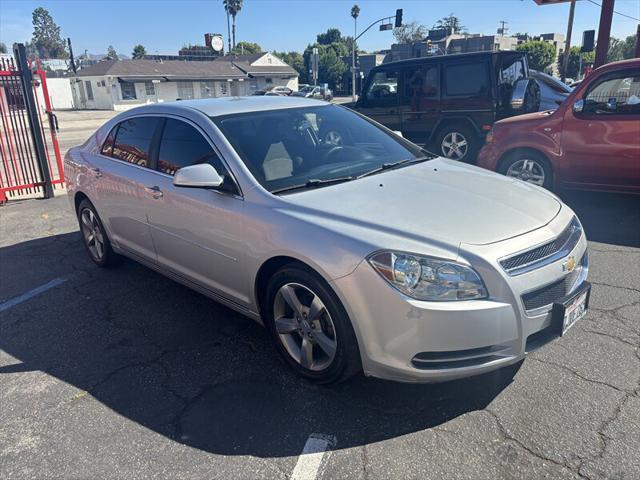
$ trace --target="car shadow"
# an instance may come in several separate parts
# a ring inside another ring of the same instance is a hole
[[[623,246],[640,247],[640,195],[621,194],[600,192],[564,190],[560,192],[560,196],[564,202],[572,208],[578,216],[590,241]]]
[[[32,288],[59,276],[66,282],[0,313],[0,348],[17,361],[0,367],[0,383],[11,373],[42,371],[91,395],[67,394],[77,403],[92,398],[128,419],[183,444],[217,454],[268,457],[296,456],[311,433],[320,433],[337,437],[337,448],[349,448],[432,428],[466,413],[486,407],[511,382],[521,364],[473,378],[438,384],[404,384],[359,377],[335,386],[315,386],[295,376],[279,358],[264,328],[247,318],[130,260],[113,270],[99,269],[88,260],[77,232],[25,242],[0,249],[0,260],[6,273],[14,276],[26,271]],[[62,403],[70,398],[46,399],[35,397],[31,402]],[[6,402],[28,402],[15,393]],[[1,284],[0,299],[8,299]]]

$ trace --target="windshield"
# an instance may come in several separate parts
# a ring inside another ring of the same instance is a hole
[[[401,161],[407,163],[424,157],[425,151],[398,136],[387,132],[350,110],[336,105],[328,105],[238,114],[212,118],[234,148],[258,182],[268,190],[273,192],[301,185],[316,186],[337,179],[352,179]]]

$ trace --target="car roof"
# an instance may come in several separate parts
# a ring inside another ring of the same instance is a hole
[[[401,66],[425,63],[426,62],[448,61],[453,60],[459,60],[497,56],[522,55],[523,57],[525,53],[511,50],[507,50],[503,51],[500,51],[461,53],[442,55],[438,55],[426,57],[421,57],[399,60],[382,64],[373,68],[376,69],[383,69],[390,66]]]
[[[203,99],[185,100],[159,103],[129,110],[129,112],[137,111],[141,113],[149,113],[160,110],[179,110],[185,108],[197,110],[210,117],[215,117],[234,114],[302,107],[325,106],[332,105],[325,101],[318,100],[301,97],[279,96],[249,96],[245,97],[227,97]]]

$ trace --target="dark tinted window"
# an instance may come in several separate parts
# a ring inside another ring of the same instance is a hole
[[[404,82],[402,82],[402,89],[401,104],[411,104],[413,110],[419,110],[423,108],[425,100],[432,101],[439,98],[439,90],[438,65],[421,65],[412,69],[408,69],[404,71]]]
[[[103,144],[101,152],[104,155],[108,156],[112,156],[113,148],[114,141],[118,125],[117,125],[112,128]]]
[[[212,165],[222,177],[225,175],[226,171],[218,157],[210,145],[201,134],[192,126],[184,122],[172,119],[167,119],[164,129],[160,145],[158,161],[158,170],[169,175],[174,175],[178,169],[186,166],[204,163],[208,163]]]
[[[445,67],[445,76],[446,94],[450,96],[456,96],[482,94],[488,93],[489,88],[487,71],[487,67],[485,63],[469,63],[471,64],[450,65]]]
[[[145,167],[149,167],[149,152],[152,139],[159,122],[159,119],[155,117],[136,117],[120,123],[115,140],[112,156],[137,165]]]

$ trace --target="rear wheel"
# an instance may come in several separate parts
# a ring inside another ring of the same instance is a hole
[[[361,370],[360,359],[356,337],[347,314],[337,296],[326,283],[315,273],[299,265],[291,264],[278,271],[270,280],[268,284],[265,304],[263,308],[266,322],[279,352],[286,362],[300,375],[317,383],[333,383],[343,381]]]
[[[517,178],[526,182],[543,187],[547,189],[552,189],[552,170],[550,165],[546,158],[538,153],[530,151],[523,151],[510,154],[500,166],[499,172],[509,177]]]
[[[435,148],[438,154],[450,159],[467,162],[474,162],[480,145],[479,137],[473,129],[465,125],[456,125],[454,124],[441,129],[436,137],[435,144]]]
[[[116,265],[121,261],[121,257],[113,251],[111,244],[103,225],[92,203],[86,199],[80,202],[77,213],[80,229],[85,247],[88,254],[92,261],[101,267],[110,267]]]

